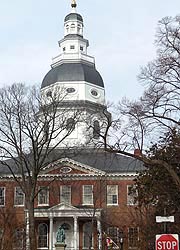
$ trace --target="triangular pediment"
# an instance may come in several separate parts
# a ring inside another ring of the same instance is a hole
[[[59,203],[59,204],[48,209],[50,211],[54,211],[69,210],[79,210],[77,208],[69,204],[63,203]]]
[[[49,175],[47,174],[54,175],[52,174],[57,175],[101,175],[105,174],[105,172],[98,169],[97,168],[86,165],[79,162],[71,159],[69,158],[63,158],[51,164],[50,164],[45,168],[41,174],[44,175]]]

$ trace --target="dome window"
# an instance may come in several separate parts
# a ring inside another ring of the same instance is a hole
[[[67,88],[66,90],[68,94],[73,93],[76,91],[75,88],[71,87],[72,88]]]
[[[75,128],[75,120],[72,118],[68,118],[66,124],[66,129],[69,131],[67,132],[72,132]]]
[[[83,46],[80,46],[80,50],[83,51]]]
[[[65,49],[67,48],[63,47],[63,51],[67,50]]]
[[[52,97],[52,91],[47,91],[46,96],[48,97]]]
[[[95,120],[93,124],[93,137],[94,139],[98,139],[100,136],[100,126],[99,121]]]
[[[70,45],[70,49],[75,49],[75,46],[74,45]]]
[[[92,89],[91,92],[92,96],[97,97],[98,96],[98,92],[96,90]]]

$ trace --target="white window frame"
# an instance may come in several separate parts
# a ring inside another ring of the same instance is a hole
[[[0,204],[0,207],[4,207],[5,205],[5,197],[6,199],[5,194],[6,188],[4,187],[0,187],[0,189],[3,189],[3,193],[2,197],[4,200],[3,204]],[[1,201],[1,196],[0,199]]]
[[[67,204],[71,204],[71,185],[63,185],[61,186],[60,187],[60,202],[66,203]],[[63,188],[67,188],[70,190],[67,191],[66,189],[64,195],[63,194]],[[67,197],[66,194],[68,194],[68,201],[62,197]]]
[[[135,197],[137,197],[138,193],[134,194],[130,194],[129,191],[131,190],[128,190],[134,186],[132,183],[131,185],[127,185],[127,205],[132,206],[134,206],[138,204],[138,202],[134,202]]]
[[[116,185],[107,185],[107,205],[116,206],[119,204],[118,201],[118,185],[114,184]],[[115,196],[117,201],[116,202],[115,204],[113,201],[113,196]],[[112,189],[115,187],[115,191],[113,194],[113,190],[109,190]],[[112,201],[109,201],[110,200]]]
[[[49,205],[49,188],[46,186],[41,186],[39,187],[38,198],[38,206],[45,206]],[[45,189],[47,193],[46,194],[46,201],[48,202],[44,203],[40,203],[40,199],[41,191],[44,191]]]
[[[24,206],[25,198],[25,196],[23,192],[21,188],[22,187],[17,186],[16,188],[15,186],[14,193],[14,206]],[[23,202],[19,204],[17,201],[18,198],[22,198],[23,200]],[[16,192],[22,192],[21,194],[23,194],[23,196],[19,195],[20,196],[16,195],[19,194]],[[20,190],[17,190],[18,189]]]
[[[93,185],[83,185],[83,205],[93,205]],[[87,187],[91,187],[91,193],[88,194],[88,192],[86,195],[85,191],[86,193],[85,188]],[[90,197],[89,202],[86,202],[87,197]]]

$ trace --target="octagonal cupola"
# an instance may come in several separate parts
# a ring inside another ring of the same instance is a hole
[[[104,114],[107,110],[105,99],[105,92],[103,80],[95,65],[95,59],[86,52],[89,45],[88,40],[83,37],[83,31],[84,25],[82,16],[76,12],[77,5],[75,0],[72,0],[71,7],[71,12],[64,17],[64,37],[59,42],[60,54],[53,58],[50,71],[45,76],[42,82],[41,88],[42,100],[45,104],[51,102],[52,97],[56,98],[60,96],[61,103],[60,103],[58,112],[63,115],[64,118],[69,125],[69,119],[73,120],[72,115],[74,112],[78,114],[79,118],[75,125],[71,134],[61,143],[61,147],[69,146],[85,145],[91,136],[95,140],[100,140],[97,132],[105,123],[103,119]],[[55,139],[54,143],[61,139],[60,135]],[[65,120],[63,124],[66,124]]]

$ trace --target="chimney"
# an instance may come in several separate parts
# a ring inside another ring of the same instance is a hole
[[[134,155],[137,156],[141,156],[142,154],[140,149],[134,149]]]

